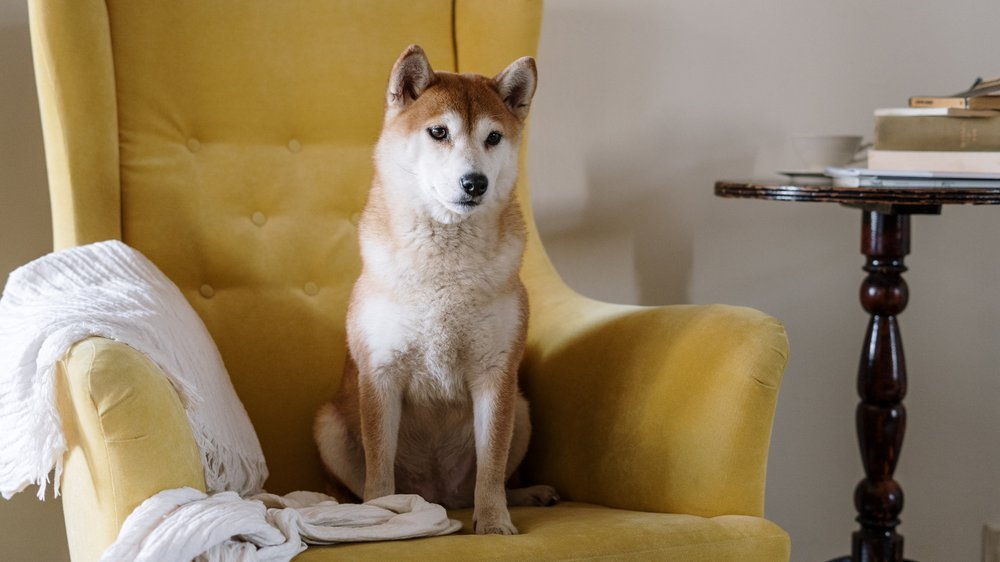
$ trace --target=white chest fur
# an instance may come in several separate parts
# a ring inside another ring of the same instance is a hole
[[[524,321],[517,277],[523,245],[521,237],[483,228],[472,220],[458,224],[446,225],[432,222],[414,223],[391,238],[375,236],[361,238],[365,267],[352,306],[353,336],[367,351],[371,375],[378,377],[391,377],[405,388],[405,395],[411,403],[467,401],[469,381],[490,372],[500,372],[507,368],[509,358]]]

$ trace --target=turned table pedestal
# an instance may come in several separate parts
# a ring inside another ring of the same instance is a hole
[[[903,505],[903,491],[893,477],[906,425],[906,412],[903,402],[906,391],[906,366],[897,318],[907,305],[909,291],[901,273],[906,271],[904,260],[910,251],[911,216],[915,214],[939,215],[944,204],[1000,204],[1000,188],[957,189],[877,188],[838,187],[827,185],[799,185],[774,182],[740,182],[720,181],[715,184],[715,194],[722,197],[786,201],[831,202],[859,209],[862,213],[861,250],[866,259],[863,269],[867,274],[861,285],[860,301],[870,318],[861,353],[857,377],[857,388],[860,399],[856,412],[856,429],[865,476],[856,487],[854,497],[860,528],[853,533],[851,555],[837,560],[859,562],[903,562],[903,538],[896,530]]]

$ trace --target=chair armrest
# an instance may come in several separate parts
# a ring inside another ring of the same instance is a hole
[[[756,310],[722,305],[649,307],[628,307],[596,302],[565,291],[535,295],[523,380],[531,408],[534,435],[526,464],[527,476],[537,482],[554,485],[564,498],[636,510],[715,516],[724,514],[763,515],[766,462],[778,389],[787,360],[787,338],[783,327],[774,319]]]
[[[62,477],[63,507],[71,555],[74,562],[98,560],[103,550],[114,541],[125,518],[143,501],[161,490],[186,486],[206,490],[200,455],[179,397],[160,369],[143,354],[121,343],[97,337],[76,343],[57,366],[59,408],[67,445]]]

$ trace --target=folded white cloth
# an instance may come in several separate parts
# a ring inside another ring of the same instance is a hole
[[[389,540],[448,534],[459,530],[461,523],[448,519],[444,507],[429,503],[415,495],[391,495],[362,504],[338,504],[332,497],[312,492],[294,492],[282,497],[263,493],[244,500],[229,491],[210,496],[189,487],[162,492],[142,503],[124,523],[119,540],[103,554],[101,562],[186,562],[193,559],[220,562],[287,561],[306,549],[306,544],[325,545],[348,542]]]
[[[178,392],[199,447],[209,491],[232,490],[244,495],[259,492],[268,474],[264,457],[254,429],[234,390],[217,349],[203,323],[174,284],[142,254],[118,241],[107,241],[48,254],[12,272],[0,300],[0,494],[6,499],[33,483],[39,485],[38,497],[44,499],[49,472],[55,469],[54,492],[57,496],[66,445],[56,405],[55,384],[56,364],[73,344],[91,335],[120,341],[146,354],[161,369]]]

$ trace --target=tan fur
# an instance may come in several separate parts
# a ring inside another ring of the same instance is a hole
[[[350,298],[347,320],[349,355],[338,394],[318,412],[314,431],[324,465],[339,485],[366,500],[394,493],[415,493],[449,508],[473,506],[476,533],[516,534],[506,504],[539,505],[553,503],[558,497],[550,486],[505,491],[504,485],[524,456],[530,434],[527,403],[517,388],[517,370],[524,351],[528,317],[527,293],[518,276],[527,233],[514,192],[518,148],[535,82],[534,61],[520,58],[494,79],[432,71],[419,47],[412,46],[400,56],[389,79],[385,123],[375,153],[376,173],[358,229],[364,266]],[[484,194],[474,194],[459,180],[475,172],[490,181]],[[447,129],[446,140],[427,136],[434,127]],[[500,133],[499,144],[484,140]]]

